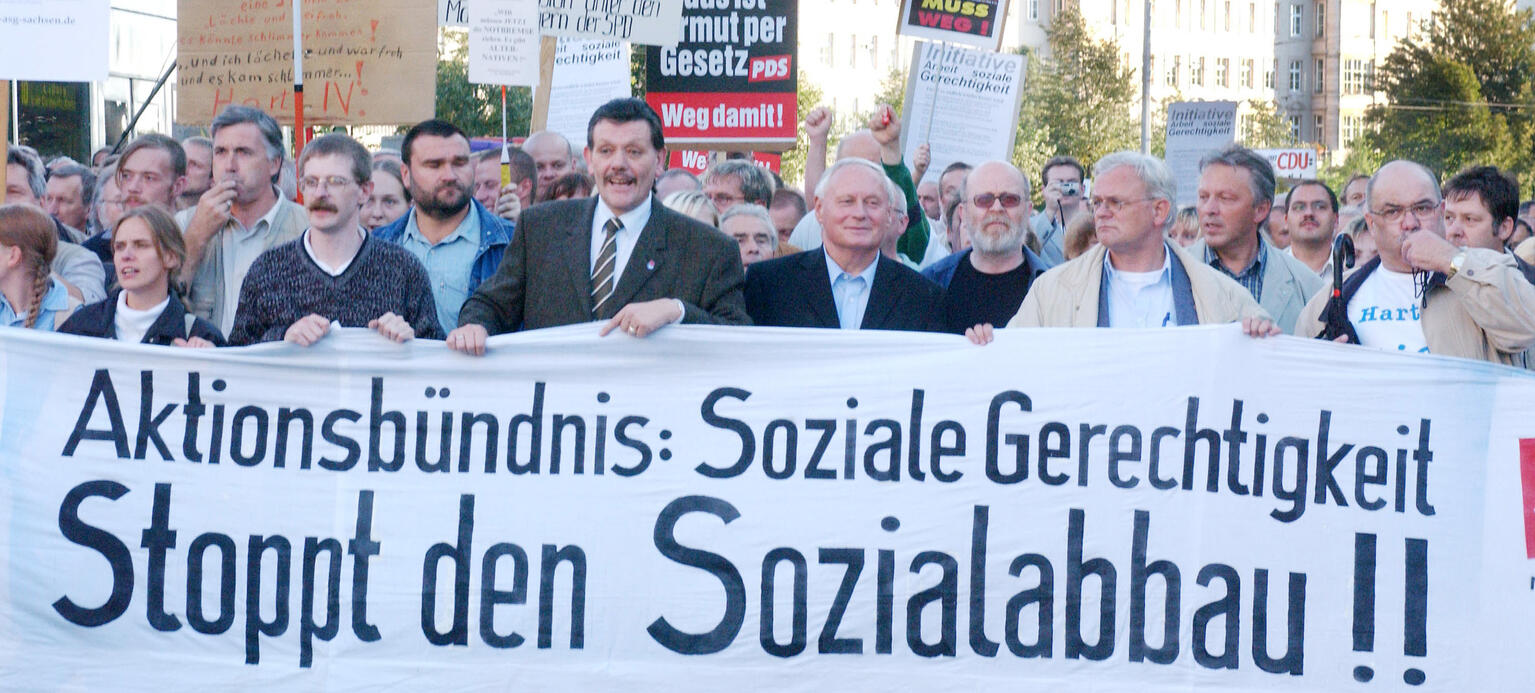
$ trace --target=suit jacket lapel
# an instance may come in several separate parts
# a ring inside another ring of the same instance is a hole
[[[798,283],[806,292],[805,299],[818,322],[824,327],[839,328],[840,324],[828,274],[828,268],[825,253],[806,252],[802,257],[801,268],[803,274]]]
[[[664,218],[669,212],[653,198],[650,217],[637,239],[614,292],[613,299],[606,305],[600,318],[609,318],[623,306],[630,302],[644,285],[656,274],[671,270],[667,265],[667,237],[672,225]]]
[[[573,294],[580,309],[586,315],[591,315],[593,308],[590,283],[591,273],[591,255],[592,235],[591,228],[598,198],[593,197],[581,217],[563,225],[561,242],[555,243],[552,271],[569,277]]]
[[[888,260],[881,254],[876,260],[878,264],[860,329],[872,329],[887,324],[887,318],[895,306],[897,297],[894,285],[894,261]]]

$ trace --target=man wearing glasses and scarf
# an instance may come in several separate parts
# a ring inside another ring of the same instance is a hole
[[[1513,255],[1483,247],[1458,247],[1445,238],[1443,197],[1435,175],[1417,163],[1400,160],[1385,164],[1369,181],[1365,203],[1368,228],[1379,250],[1379,257],[1361,267],[1345,280],[1339,299],[1346,309],[1347,324],[1341,326],[1339,340],[1389,351],[1448,355],[1526,367],[1530,347],[1535,344],[1535,287],[1520,272]],[[1323,332],[1322,313],[1331,299],[1330,290],[1315,295],[1297,324],[1301,336],[1315,336]]]

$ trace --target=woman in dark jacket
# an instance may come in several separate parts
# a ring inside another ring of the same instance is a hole
[[[104,300],[79,309],[60,328],[59,332],[150,344],[189,347],[226,346],[226,341],[215,326],[188,313],[172,289],[178,284],[177,271],[185,263],[186,249],[179,228],[169,213],[154,205],[146,205],[126,213],[118,222],[111,236],[116,279],[121,288]]]

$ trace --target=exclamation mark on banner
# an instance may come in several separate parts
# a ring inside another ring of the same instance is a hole
[[[1523,496],[1523,515],[1527,554],[1527,558],[1535,559],[1535,439],[1521,439],[1519,444],[1521,476]]]
[[[1404,609],[1404,655],[1411,657],[1425,657],[1427,653],[1427,593],[1428,589],[1427,572],[1427,539],[1406,539],[1406,591]],[[1418,668],[1409,668],[1404,672],[1403,681],[1414,686],[1421,685],[1426,679],[1426,674]]]
[[[1375,621],[1374,617],[1377,550],[1377,538],[1375,534],[1356,533],[1355,546],[1354,602],[1352,632],[1353,636],[1353,651],[1369,653],[1374,651]],[[1356,681],[1367,682],[1373,679],[1374,671],[1370,666],[1361,665],[1354,668],[1353,674]]]
[[[1427,541],[1423,539],[1405,539],[1404,655],[1410,657],[1427,657]],[[1377,563],[1377,538],[1375,534],[1355,533],[1355,554],[1354,604],[1352,628],[1353,651],[1367,653],[1374,652],[1375,630],[1375,598]],[[1403,674],[1403,682],[1417,687],[1427,681],[1425,672],[1417,668],[1408,668]],[[1375,672],[1369,665],[1359,665],[1352,670],[1355,680],[1363,683],[1373,680]]]

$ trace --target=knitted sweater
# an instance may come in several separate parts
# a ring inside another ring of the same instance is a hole
[[[347,327],[363,327],[388,311],[405,318],[413,327],[417,338],[441,339],[445,336],[436,319],[436,309],[427,272],[417,259],[402,248],[376,239],[369,234],[344,272],[335,278],[318,266],[303,247],[303,236],[263,252],[252,265],[242,284],[238,310],[228,341],[233,345],[282,340],[289,326],[312,313],[322,315]]]

